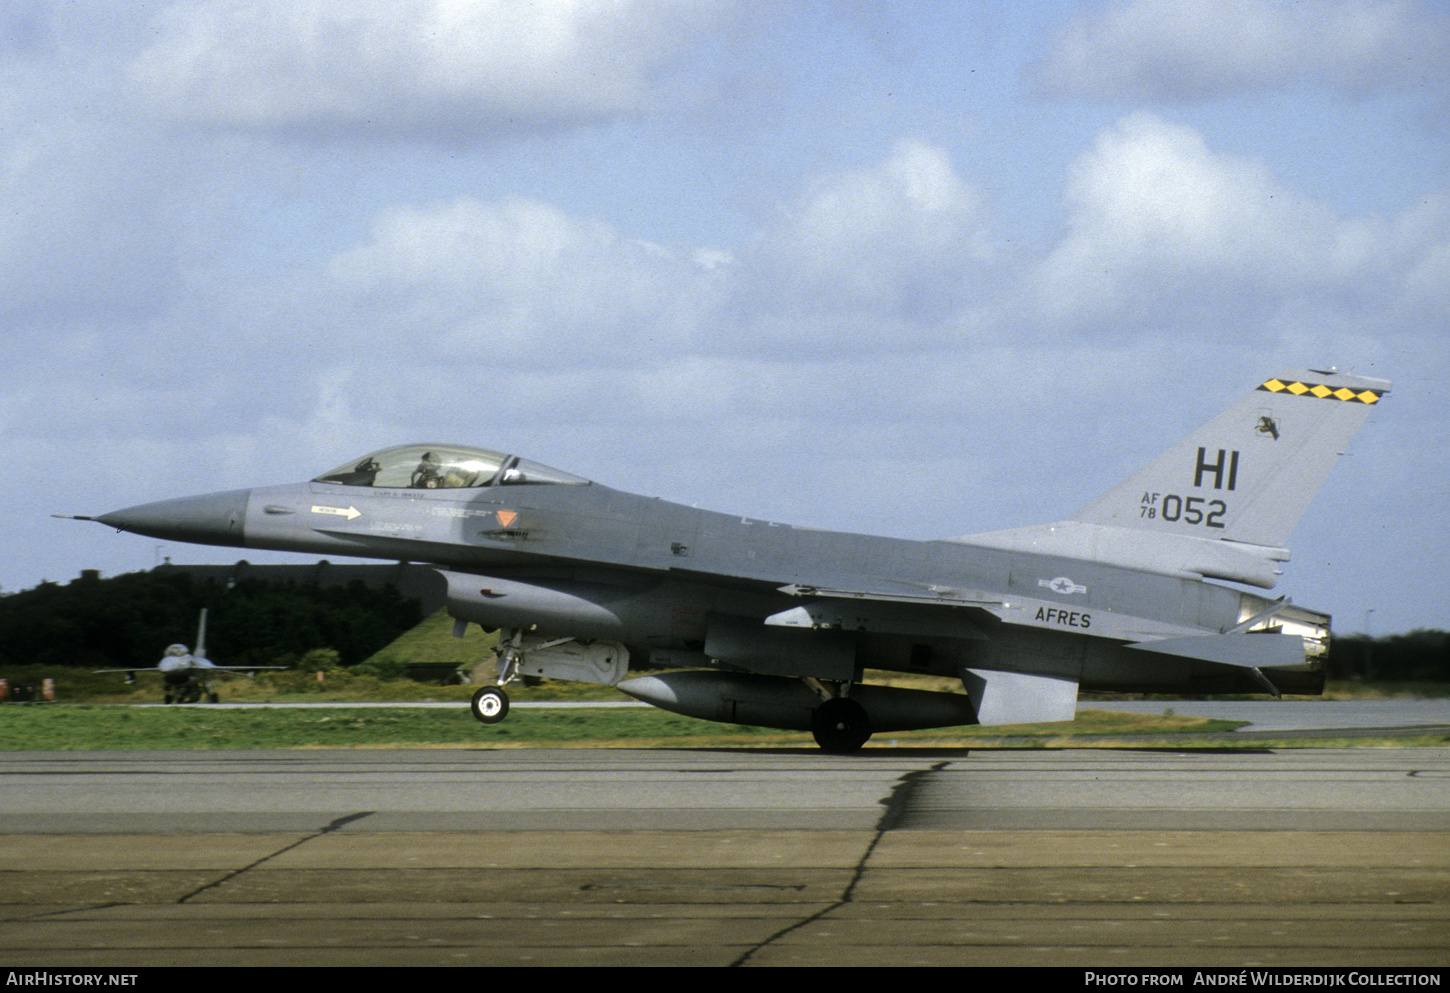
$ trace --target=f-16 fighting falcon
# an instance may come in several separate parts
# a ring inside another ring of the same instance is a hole
[[[666,710],[715,721],[811,731],[824,750],[853,751],[878,732],[975,724],[991,725],[1071,720],[1079,688],[1170,693],[1320,692],[1331,617],[1264,594],[1278,582],[1290,532],[1389,383],[1330,370],[1299,370],[1263,380],[1249,395],[1069,519],[939,540],[906,540],[799,528],[702,510],[623,492],[512,454],[456,445],[406,444],[350,460],[306,482],[142,504],[87,519],[164,540],[429,563],[444,575],[456,634],[472,623],[500,631],[497,684],[474,695],[473,714],[486,724],[505,719],[508,683],[522,675],[608,684]],[[929,692],[870,684],[871,669],[959,678],[963,692]]]
[[[163,684],[163,702],[167,704],[204,702],[217,703],[220,699],[213,687],[214,677],[221,674],[250,673],[263,669],[286,668],[274,666],[250,666],[242,667],[218,666],[207,657],[205,644],[207,611],[204,607],[200,614],[195,651],[188,651],[187,646],[180,643],[169,645],[154,671],[161,672]],[[127,672],[126,683],[135,683],[135,673],[147,669],[99,669],[96,673]]]

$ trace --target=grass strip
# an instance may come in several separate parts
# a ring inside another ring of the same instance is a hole
[[[607,747],[814,746],[809,733],[719,724],[644,708],[515,708],[506,721],[489,727],[477,723],[462,704],[457,708],[213,708],[203,705],[164,707],[23,704],[0,707],[0,750],[77,750],[476,747],[480,748],[588,746]],[[973,741],[1039,747],[1086,736],[1119,735],[1146,738],[1233,731],[1243,723],[1209,719],[1086,711],[1074,722],[1016,727],[958,728],[879,734],[871,745],[921,744],[969,746]]]

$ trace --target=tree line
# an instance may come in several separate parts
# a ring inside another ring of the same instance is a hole
[[[1428,629],[1417,629],[1407,633],[1373,638],[1363,635],[1335,636],[1331,641],[1327,667],[1327,678],[1340,680],[1355,679],[1370,681],[1421,681],[1450,682],[1450,632]]]
[[[359,581],[340,586],[247,577],[235,582],[196,578],[182,569],[160,569],[105,578],[89,573],[67,584],[45,583],[28,590],[0,597],[0,665],[66,665],[90,668],[154,667],[167,645],[180,642],[193,649],[200,609],[208,608],[207,655],[219,665],[290,665],[317,648],[336,650],[342,666],[352,666],[370,657],[423,619],[419,601],[402,595],[392,586],[373,588]],[[1336,636],[1331,642],[1326,673],[1329,679],[1348,680],[1450,682],[1450,631],[1416,630],[1408,633],[1372,638],[1362,635]]]
[[[206,655],[218,665],[288,665],[314,649],[334,649],[345,667],[361,662],[422,621],[422,611],[417,600],[405,598],[392,587],[373,589],[360,582],[336,586],[248,578],[232,583],[195,579],[183,570],[162,570],[104,578],[88,573],[67,584],[44,583],[32,589],[0,597],[0,665],[64,665],[98,669],[156,666],[168,644],[183,643],[194,650],[200,611],[207,607]]]

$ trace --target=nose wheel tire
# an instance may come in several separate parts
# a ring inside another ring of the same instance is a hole
[[[812,714],[812,733],[818,745],[825,751],[835,753],[853,752],[861,748],[871,736],[868,716],[864,708],[854,700],[843,698],[834,698],[823,702]]]
[[[485,724],[492,724],[504,720],[509,710],[509,700],[507,694],[499,687],[483,687],[474,694],[471,701],[471,710],[475,719]]]

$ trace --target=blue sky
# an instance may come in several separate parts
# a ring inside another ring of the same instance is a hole
[[[165,545],[47,516],[100,512],[160,498],[307,478],[365,451],[422,438],[508,449],[618,487],[720,510],[827,528],[928,538],[1065,518],[1272,373],[1331,364],[1395,384],[1296,532],[1282,590],[1352,630],[1450,627],[1445,382],[1450,370],[1450,12],[1434,2],[1150,0],[1104,3],[740,3],[729,0],[313,0],[290,3],[207,0],[129,6],[14,0],[0,14],[0,245],[1,453],[0,588],[150,567],[161,555],[183,562],[229,561],[221,550]]]

